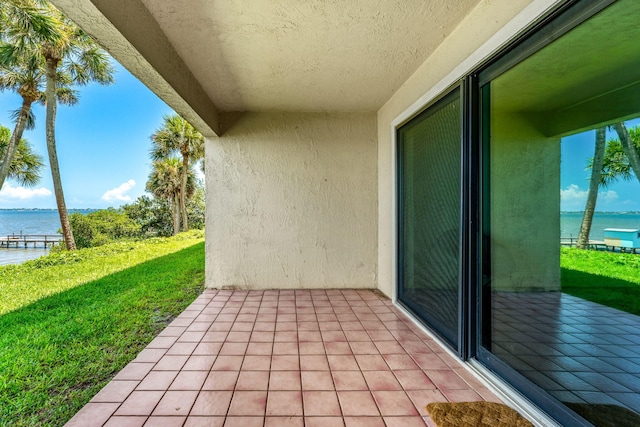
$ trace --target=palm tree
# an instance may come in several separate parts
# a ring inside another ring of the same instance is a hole
[[[9,90],[16,91],[22,98],[21,108],[14,113],[15,127],[10,141],[0,164],[0,187],[1,189],[7,176],[24,130],[32,128],[34,123],[33,116],[31,112],[31,104],[42,97],[41,86],[45,83],[44,62],[40,56],[38,46],[46,38],[56,39],[55,22],[51,17],[44,13],[41,7],[43,3],[27,0],[12,0],[0,2],[0,91]]]
[[[628,161],[629,166],[639,181],[640,181],[640,156],[639,154],[640,144],[636,143],[638,136],[638,128],[632,129],[632,133],[635,133],[636,139],[635,141],[625,125],[623,121],[614,125],[613,126],[617,133],[624,153]]]
[[[165,116],[163,126],[154,133],[151,137],[153,144],[151,151],[151,156],[153,160],[161,160],[172,156],[178,154],[182,157],[180,202],[179,206],[181,215],[182,225],[182,231],[188,231],[188,224],[186,202],[190,196],[187,190],[188,182],[188,176],[191,165],[204,157],[204,136],[199,132],[189,123],[179,115],[176,114],[171,116]]]
[[[8,178],[16,180],[23,186],[32,186],[38,183],[41,177],[40,170],[44,165],[40,156],[34,152],[28,141],[24,139],[20,139],[12,161],[8,169]],[[13,136],[8,128],[0,125],[0,156],[5,156]]]
[[[591,166],[591,174],[586,205],[580,229],[576,246],[581,249],[587,249],[589,241],[589,237],[593,216],[595,210],[598,192],[602,179],[602,174],[605,151],[606,143],[606,127],[596,129],[595,151]]]
[[[180,204],[182,189],[183,164],[178,158],[172,157],[159,160],[153,161],[152,170],[146,185],[146,189],[158,198],[166,200],[170,203],[171,207],[173,222],[173,235],[178,234],[180,230],[180,221],[181,217]],[[187,184],[186,188],[187,196],[191,196],[195,190],[195,176],[191,169],[187,171]]]
[[[33,128],[35,122],[31,110],[31,105],[42,97],[41,86],[44,82],[44,70],[41,63],[36,56],[22,58],[3,54],[7,53],[6,45],[1,45],[0,50],[0,90],[15,90],[22,98],[22,106],[14,113],[15,127],[4,153],[0,167],[0,187],[1,189],[8,174],[24,130]]]
[[[85,33],[49,4],[47,11],[58,23],[58,30],[61,36],[57,39],[47,39],[42,43],[41,52],[46,64],[46,139],[54,190],[63,233],[67,249],[71,250],[76,248],[64,198],[56,147],[55,132],[55,122],[57,106],[57,95],[59,83],[59,76],[65,75],[69,77],[74,84],[83,85],[93,81],[103,84],[113,84],[113,68],[106,53]]]
[[[633,166],[633,156],[637,157],[640,150],[640,127],[635,127],[628,130],[623,122],[612,125],[620,137],[620,140],[612,139],[605,142],[605,128],[596,129],[596,143],[594,157],[589,161],[588,166],[591,170],[591,175],[586,205],[576,247],[584,249],[588,247],[588,238],[595,209],[598,190],[602,187],[606,188],[619,179],[628,181],[633,179],[635,170]]]

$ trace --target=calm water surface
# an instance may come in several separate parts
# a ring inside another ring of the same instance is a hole
[[[0,236],[5,236],[13,234],[56,234],[61,227],[57,210],[4,210],[0,209]],[[17,264],[28,260],[37,258],[48,253],[49,249],[37,248],[0,248],[0,265],[13,264]],[[69,210],[69,213],[77,212],[85,214],[93,210]]]
[[[0,236],[5,236],[13,233],[34,234],[56,234],[60,228],[59,216],[57,210],[0,210]],[[624,213],[605,213],[597,212],[594,216],[590,239],[595,240],[604,240],[603,229],[608,228],[625,228],[640,229],[640,212]],[[12,248],[8,249],[0,248],[0,265],[20,263],[30,259],[34,259],[46,254],[49,251],[41,248],[32,249]],[[577,238],[582,218],[582,213],[561,213],[561,237],[565,238],[572,237]],[[71,210],[69,212],[79,212],[85,214],[93,210]]]
[[[610,228],[633,229],[640,229],[640,212],[622,213],[610,213],[596,212],[594,215],[590,235],[590,240],[604,240],[604,228]],[[583,215],[581,212],[571,213],[561,213],[561,237],[566,238],[572,237],[577,239]]]

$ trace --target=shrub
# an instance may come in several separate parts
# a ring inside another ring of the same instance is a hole
[[[84,215],[77,213],[73,213],[69,217],[77,247],[80,248],[99,246],[118,239],[135,237],[141,234],[141,226],[131,219],[121,211],[113,208],[108,209],[100,210]]]

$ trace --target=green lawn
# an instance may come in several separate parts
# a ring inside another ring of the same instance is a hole
[[[204,279],[204,244],[201,232],[141,242],[121,243],[70,253],[60,253],[18,266],[0,267],[0,420],[0,426],[59,426],[66,422],[176,316],[202,292]]]
[[[640,315],[640,255],[587,250],[581,250],[573,248],[562,248],[561,257],[562,279],[562,292],[638,315]]]

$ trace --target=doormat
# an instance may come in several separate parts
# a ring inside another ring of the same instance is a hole
[[[534,427],[531,423],[514,410],[506,405],[490,402],[481,402],[432,403],[426,406],[427,411],[432,419],[438,427]]]
[[[575,412],[598,427],[635,427],[640,426],[640,415],[624,407],[616,405],[607,404],[575,403],[569,402],[562,402]]]

